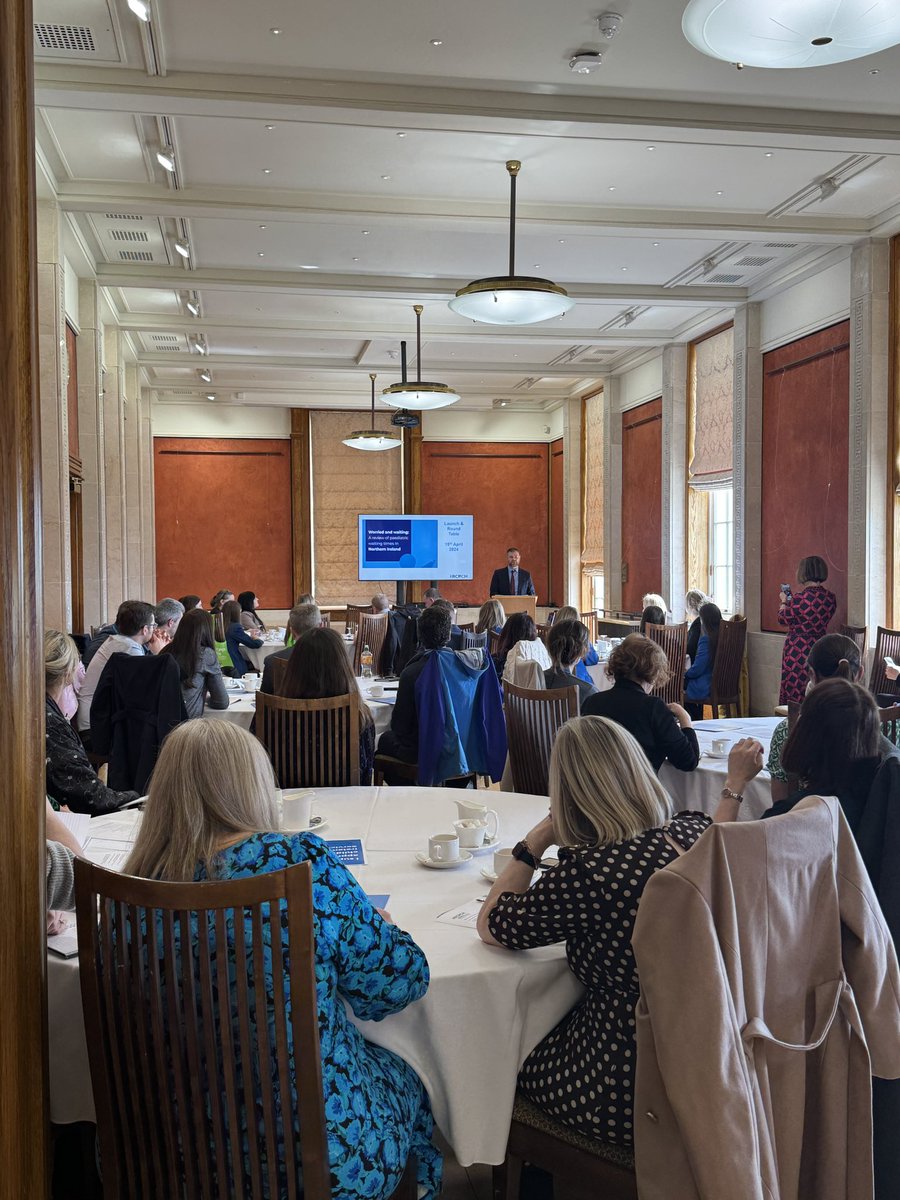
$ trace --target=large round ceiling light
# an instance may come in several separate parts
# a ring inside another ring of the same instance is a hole
[[[394,435],[389,431],[378,430],[375,426],[375,382],[377,375],[373,373],[369,375],[371,383],[371,424],[369,429],[353,431],[343,440],[343,444],[355,449],[367,451],[378,451],[392,449],[402,445],[402,439]]]
[[[417,380],[407,382],[405,367],[405,349],[403,355],[403,377],[400,383],[391,385],[383,390],[382,399],[388,405],[397,409],[423,411],[445,407],[458,402],[461,396],[446,384],[421,381],[421,317],[423,305],[413,305],[416,316],[417,338]]]
[[[725,61],[751,67],[791,69],[819,66],[851,60],[876,53],[900,43],[900,6],[890,0],[690,0],[683,14],[682,26],[685,37],[698,51]]]
[[[565,314],[575,305],[562,287],[544,278],[515,275],[515,222],[516,178],[521,166],[520,161],[512,160],[506,164],[509,173],[511,190],[510,209],[509,275],[477,280],[460,289],[449,303],[450,309],[474,321],[492,324],[526,325],[545,321]]]

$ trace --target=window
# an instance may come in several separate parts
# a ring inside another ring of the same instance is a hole
[[[709,565],[708,569],[710,594],[723,613],[732,614],[734,605],[734,547],[733,488],[720,488],[709,491]]]
[[[605,608],[605,581],[603,573],[591,575],[589,580],[591,591],[591,607],[595,610]]]

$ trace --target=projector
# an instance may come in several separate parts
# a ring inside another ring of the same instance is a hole
[[[416,414],[408,410],[403,409],[396,412],[391,418],[391,425],[404,428],[417,428],[420,424],[420,417]]]

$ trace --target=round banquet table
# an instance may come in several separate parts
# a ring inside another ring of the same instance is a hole
[[[387,685],[375,679],[364,679],[358,676],[356,680],[362,699],[368,708],[374,724],[376,741],[389,726],[396,696],[396,680],[391,691],[383,691]],[[238,681],[226,680],[226,689],[229,695],[229,707],[225,709],[213,709],[206,706],[202,715],[206,718],[231,720],[249,731],[256,709],[256,692],[246,692]],[[381,687],[383,693],[381,697],[373,697],[370,690],[374,687]]]
[[[264,635],[262,647],[253,648],[242,645],[240,651],[252,669],[262,672],[265,660],[269,655],[285,648],[284,636],[270,630]]]
[[[772,734],[780,718],[770,717],[702,721],[693,723],[701,752],[701,758],[697,769],[692,772],[681,772],[666,761],[659,770],[659,779],[675,802],[676,811],[691,809],[714,814],[726,776],[727,760],[710,757],[713,739],[727,738],[734,742],[743,737],[753,737],[762,743],[766,761]],[[744,801],[740,807],[739,819],[757,819],[771,806],[770,775],[765,768],[744,790]]]
[[[582,988],[567,967],[563,944],[516,953],[483,944],[472,927],[437,922],[437,915],[486,896],[490,886],[480,871],[491,863],[491,850],[452,870],[429,870],[416,864],[414,853],[426,848],[429,835],[450,830],[457,815],[455,801],[475,794],[449,788],[356,788],[322,790],[313,801],[313,812],[328,819],[323,838],[361,837],[368,864],[351,868],[368,894],[389,894],[387,906],[396,924],[411,933],[428,957],[432,980],[425,998],[378,1022],[358,1022],[368,1040],[391,1049],[415,1067],[429,1092],[436,1120],[462,1165],[503,1162],[518,1070],[525,1057],[578,1000]],[[95,1120],[81,1010],[78,959],[62,960],[50,955],[48,965],[50,1090],[51,1120],[61,1123]],[[477,798],[497,810],[502,824],[498,845],[510,846],[547,812],[547,797],[480,791]],[[141,814],[134,812],[95,818],[90,824],[97,837],[132,838]]]

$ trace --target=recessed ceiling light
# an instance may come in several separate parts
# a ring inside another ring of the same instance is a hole
[[[499,404],[500,407],[504,407],[508,406],[509,401],[505,400],[500,400]]]
[[[274,130],[275,126],[272,124],[266,124],[264,127],[265,131],[270,132]]]
[[[381,178],[384,181],[390,181],[392,177],[389,175],[382,175]]]
[[[878,68],[874,68],[869,71],[869,75],[876,76],[880,74],[880,70]]]
[[[267,175],[271,173],[271,169],[269,168],[263,168],[263,173]]]
[[[200,307],[195,301],[187,300],[186,305],[189,312],[196,317],[199,317],[200,313]]]
[[[443,40],[439,39],[432,39],[430,42],[431,45],[435,47],[439,47],[443,45]]]
[[[654,151],[656,147],[653,145],[649,145],[645,147],[647,151]]]
[[[200,370],[200,377],[202,381],[208,384],[212,382],[211,372],[207,369]]]
[[[260,257],[264,257],[264,252],[258,252],[258,256]]]
[[[176,251],[184,258],[190,258],[190,244],[186,238],[179,238],[174,243]]]
[[[628,268],[624,266],[620,268],[622,272],[627,272]]]
[[[573,55],[568,64],[571,71],[577,74],[588,75],[600,69],[602,65],[602,54],[599,52],[583,50]]]
[[[282,30],[277,27],[273,27],[269,29],[269,33],[276,36],[281,34]]]
[[[608,187],[608,191],[612,192],[616,190],[616,187],[611,185],[611,186]]]
[[[216,394],[212,393],[206,395],[206,399],[209,401],[214,401],[216,398]]]
[[[361,231],[362,235],[366,236],[370,233],[368,229],[365,229]]]
[[[717,196],[721,196],[725,194],[723,190],[717,190],[716,193]]]
[[[352,261],[354,262],[358,262],[360,261],[358,257],[353,257]]]
[[[534,265],[533,263],[534,269],[540,269],[542,264],[536,263]]]
[[[175,169],[175,152],[172,146],[167,145],[158,150],[156,156],[159,163],[168,171],[174,173]]]
[[[268,227],[264,224],[260,224],[259,227],[260,230],[266,230]]]
[[[653,247],[657,247],[661,244],[658,242],[654,242],[652,243]]]
[[[150,7],[146,0],[128,0],[128,7],[142,22],[149,22],[150,18]]]
[[[773,152],[766,152],[764,156],[767,158],[772,158],[773,156]]]
[[[402,131],[396,133],[397,138],[404,138],[407,136],[406,132]]]
[[[565,244],[565,239],[559,239],[559,244]]]
[[[320,268],[316,265],[306,264],[300,264],[300,269],[305,270],[316,270]]]

